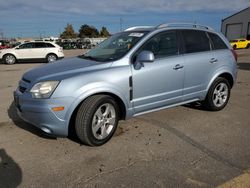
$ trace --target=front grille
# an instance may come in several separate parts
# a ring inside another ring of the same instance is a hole
[[[19,86],[19,90],[22,94],[23,93],[26,91],[26,88],[21,86]]]

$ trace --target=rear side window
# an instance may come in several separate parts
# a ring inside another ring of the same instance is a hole
[[[204,31],[192,30],[183,30],[182,32],[186,53],[193,53],[197,52],[210,51],[210,45],[209,40],[205,32]]]
[[[22,49],[33,48],[33,46],[34,48],[33,43],[27,43],[20,45],[19,48]]]
[[[50,43],[46,43],[47,47],[51,48],[56,46],[54,46],[54,45]]]
[[[35,48],[46,48],[46,44],[44,43],[37,42],[36,44],[35,42]]]
[[[226,45],[221,38],[217,35],[213,33],[208,33],[209,36],[213,44],[213,49],[217,50],[220,49],[227,49],[227,46]]]

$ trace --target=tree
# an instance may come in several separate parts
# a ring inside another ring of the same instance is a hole
[[[75,38],[77,37],[77,35],[74,30],[73,26],[71,24],[67,24],[67,26],[66,26],[64,31],[62,32],[64,33],[61,33],[60,37],[64,39]]]
[[[90,26],[86,24],[84,25],[82,25],[79,30],[79,37],[83,38],[85,37],[94,38],[92,37],[97,37],[99,36],[99,32],[98,31],[94,26]]]
[[[110,35],[110,34],[106,27],[102,27],[100,32],[100,36],[103,37],[109,37]]]

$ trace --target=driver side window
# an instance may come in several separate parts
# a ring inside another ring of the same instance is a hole
[[[155,59],[157,59],[179,54],[177,38],[177,34],[176,31],[168,31],[164,32],[157,34],[147,41],[139,50],[136,54],[138,54],[142,51],[150,51],[154,53]]]
[[[33,48],[33,43],[27,43],[20,45],[19,48],[22,49]]]

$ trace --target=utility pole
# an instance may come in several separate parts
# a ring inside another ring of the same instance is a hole
[[[124,30],[123,29],[123,20],[120,16],[120,31]]]
[[[4,36],[4,34],[1,28],[0,30],[0,36],[2,40]]]

